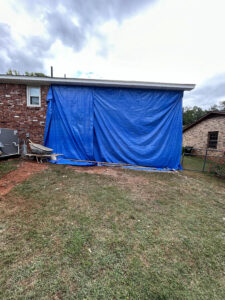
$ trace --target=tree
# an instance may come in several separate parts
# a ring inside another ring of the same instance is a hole
[[[183,125],[186,126],[196,121],[201,118],[201,117],[207,113],[208,112],[204,110],[200,107],[196,106],[192,107],[194,108],[190,107],[184,107],[183,110]]]
[[[46,77],[48,76],[43,73],[37,72],[25,72],[25,76],[29,76],[42,77]]]
[[[9,69],[6,73],[6,75],[23,75],[28,76],[43,77],[47,77],[47,75],[43,74],[45,73],[33,72],[27,72],[26,70],[25,74],[20,74],[20,72],[16,70]]]
[[[210,107],[210,111],[221,111],[225,110],[225,100],[223,101],[221,101],[218,106],[217,104],[216,104]]]
[[[210,109],[206,110],[204,110],[200,107],[196,106],[192,107],[184,107],[183,110],[183,126],[187,126],[196,121],[206,114],[211,111],[221,111],[225,110],[225,100],[219,103],[219,105],[216,104],[210,107]]]
[[[220,110],[224,110],[225,112],[225,100],[224,100],[220,102]]]
[[[6,73],[6,75],[20,75],[20,73],[16,70],[9,69]]]

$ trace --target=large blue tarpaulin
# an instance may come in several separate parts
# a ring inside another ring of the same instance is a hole
[[[45,145],[54,149],[54,153],[59,153],[64,155],[62,159],[57,160],[56,163],[75,164],[80,164],[87,165],[90,163],[82,162],[76,162],[71,160],[79,160],[129,164],[133,165],[151,167],[161,169],[165,168],[170,169],[181,169],[180,162],[182,142],[182,101],[183,91],[159,90],[131,89],[127,88],[62,86],[54,85],[50,87],[47,99],[48,104],[45,133]]]

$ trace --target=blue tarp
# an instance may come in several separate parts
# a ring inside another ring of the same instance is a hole
[[[86,87],[70,86],[60,86],[54,85],[50,87],[47,99],[48,105],[45,133],[45,146],[53,148],[55,153],[65,154],[62,158],[55,162],[60,163],[83,165],[90,165],[90,163],[80,163],[70,160],[83,160],[116,163],[123,163],[141,166],[152,167],[160,169],[181,169],[180,163],[182,140],[182,101],[183,91],[152,90],[119,88]]]

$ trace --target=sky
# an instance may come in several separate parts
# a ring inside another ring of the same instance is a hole
[[[5,74],[9,68],[18,70],[22,75],[25,71],[32,72],[42,72],[50,76],[50,66],[54,67],[54,76],[88,78],[178,83],[192,83],[197,85],[193,91],[184,93],[184,106],[191,106],[196,105],[206,109],[215,104],[225,99],[225,41],[224,37],[225,21],[224,15],[225,7],[225,0],[84,0],[0,0],[0,73]]]

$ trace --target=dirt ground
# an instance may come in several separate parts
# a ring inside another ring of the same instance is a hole
[[[36,173],[40,172],[48,168],[50,166],[46,163],[41,164],[36,162],[26,161],[21,161],[18,166],[16,170],[10,172],[3,176],[0,180],[0,196],[3,196],[7,194],[12,190],[14,186],[21,183],[32,175]],[[115,177],[119,181],[124,184],[128,184],[132,186],[136,186],[141,184],[145,184],[147,183],[146,179],[142,176],[134,176],[130,174],[125,173],[123,169],[114,167],[100,166],[68,166],[68,168],[72,168],[75,172],[103,175]]]
[[[27,179],[32,175],[36,173],[40,172],[48,168],[48,164],[39,164],[35,162],[25,161],[21,161],[17,169],[8,173],[0,179],[0,196],[4,196],[12,190],[14,186],[22,182]]]
[[[122,169],[117,168],[115,167],[97,166],[68,166],[68,168],[72,168],[74,171],[84,173],[95,174],[104,175],[108,175],[112,176],[117,177],[123,174]]]
[[[114,177],[120,185],[126,185],[130,187],[132,191],[132,189],[136,189],[142,185],[144,185],[148,184],[148,180],[143,175],[142,177],[139,173],[139,176],[135,176],[135,174],[124,172],[124,169],[119,167],[98,166],[81,166],[83,167],[77,166],[68,166],[68,168],[72,168],[75,172],[79,172],[83,173],[94,174],[110,176]]]

